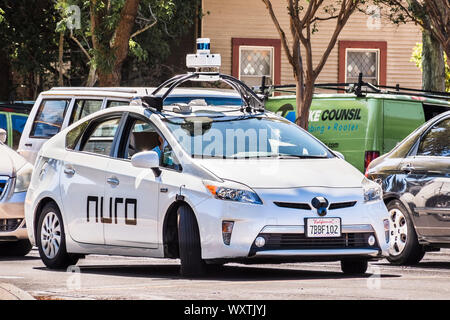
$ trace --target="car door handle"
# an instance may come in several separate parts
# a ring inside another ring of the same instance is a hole
[[[415,169],[411,164],[407,164],[403,166],[402,165],[401,169],[403,172],[410,173],[414,171]]]
[[[71,167],[64,167],[64,173],[67,175],[72,176],[76,173],[75,170]]]
[[[108,184],[115,186],[119,185],[120,182],[118,178],[114,177],[110,177],[112,178],[108,178],[107,181]]]

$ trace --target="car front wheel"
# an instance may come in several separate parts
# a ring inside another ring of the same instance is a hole
[[[419,263],[425,254],[424,248],[419,244],[417,235],[412,221],[406,209],[401,202],[397,200],[390,201],[387,206],[390,217],[390,245],[388,261],[397,265],[411,265]]]
[[[368,266],[368,262],[367,260],[357,259],[347,259],[341,261],[341,267],[342,271],[346,274],[351,274],[355,275],[360,274],[365,274],[367,270]]]
[[[181,264],[180,272],[182,276],[191,277],[196,277],[204,275],[206,271],[205,263],[202,259],[201,254],[201,244],[198,224],[193,212],[187,205],[183,205],[178,208],[178,213],[177,211],[179,249]]]
[[[3,257],[7,256],[16,257],[25,256],[31,251],[32,247],[31,243],[27,240],[20,240],[18,241],[12,242],[0,243],[0,256],[4,256]]]
[[[47,203],[41,212],[38,223],[37,230],[37,245],[41,259],[48,268],[53,269],[64,269],[77,263],[78,256],[67,253],[64,228],[62,217],[59,209],[55,203]]]

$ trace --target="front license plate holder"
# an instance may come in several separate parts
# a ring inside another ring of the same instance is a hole
[[[341,237],[342,233],[342,227],[341,218],[330,218],[305,218],[305,236],[308,238],[332,238]]]

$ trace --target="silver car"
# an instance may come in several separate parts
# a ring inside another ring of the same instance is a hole
[[[32,246],[29,241],[24,216],[24,202],[33,169],[33,166],[13,150],[3,143],[5,140],[0,131],[0,256],[24,256],[30,251]]]

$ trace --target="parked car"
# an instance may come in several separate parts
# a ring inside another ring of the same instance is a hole
[[[367,177],[383,185],[384,199],[390,214],[391,228],[391,245],[389,261],[396,264],[414,264],[419,262],[427,251],[434,251],[444,247],[450,247],[450,112],[446,112],[429,121],[411,134],[389,153],[373,161],[368,168]]]
[[[25,256],[31,249],[31,245],[29,241],[24,216],[24,202],[26,193],[31,177],[33,167],[22,157],[9,147],[0,142],[0,215],[0,256]]]
[[[28,117],[28,114],[31,109],[31,105],[27,104],[20,103],[12,104],[2,103],[0,106],[0,129],[4,129],[6,132],[6,144],[15,150],[18,148],[20,140],[21,135]]]
[[[258,96],[240,81],[230,76],[193,73],[167,81],[167,85],[181,83],[189,79],[231,82],[241,95],[238,106],[211,106],[195,100],[187,104],[166,104],[163,97],[153,95],[142,99],[142,105],[122,106],[101,110],[74,123],[46,142],[38,154],[26,202],[26,221],[32,243],[37,245],[42,260],[48,268],[64,268],[77,262],[81,255],[98,254],[171,258],[181,258],[181,274],[188,276],[203,274],[207,264],[303,261],[340,261],[344,273],[365,273],[369,261],[385,258],[388,248],[388,213],[382,199],[381,188],[307,132],[282,117],[263,110],[263,103]],[[260,134],[259,143],[251,142],[253,132]]]
[[[18,152],[30,162],[34,163],[37,154],[43,144],[50,138],[66,127],[84,117],[96,111],[119,105],[127,105],[136,97],[149,95],[155,88],[97,88],[74,87],[70,88],[54,88],[40,94],[33,107],[21,137]],[[208,104],[215,105],[221,105],[225,104],[240,105],[241,103],[239,95],[229,91],[209,89],[179,89],[174,92],[166,99],[166,103],[186,103],[199,98],[205,100]]]
[[[401,94],[395,92],[387,93],[355,93],[339,93],[331,94],[319,93],[314,95],[310,111],[308,131],[332,149],[341,152],[347,161],[364,173],[372,160],[388,152],[416,128],[437,115],[450,109],[450,102],[443,99],[432,98],[432,94],[421,93]],[[295,95],[281,95],[267,98],[266,108],[283,116],[292,121],[296,120],[296,100]],[[443,93],[438,97],[450,99],[450,95]]]

